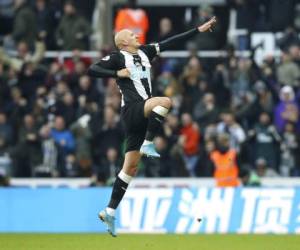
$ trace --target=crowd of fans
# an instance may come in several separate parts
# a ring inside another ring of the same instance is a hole
[[[70,0],[66,1],[56,0],[7,0],[3,1],[0,1],[0,22],[6,25],[1,25],[0,34],[5,37],[3,40],[5,49],[12,49],[16,47],[20,41],[26,42],[30,49],[34,48],[35,42],[37,37],[44,40],[48,50],[68,50],[79,49],[84,50],[89,49],[89,37],[92,33],[91,22],[95,0],[91,0],[87,3],[84,1],[74,1]]]
[[[120,94],[114,79],[91,79],[86,72],[93,59],[81,57],[80,50],[88,49],[88,38],[91,33],[88,22],[84,17],[76,14],[76,8],[70,0],[64,6],[64,14],[55,27],[47,18],[49,9],[43,7],[46,1],[42,0],[34,1],[36,5],[27,5],[25,0],[15,0],[16,14],[10,35],[5,37],[0,52],[0,182],[7,183],[3,176],[26,177],[93,177],[96,184],[110,184],[121,166],[123,157],[124,131],[119,117],[120,105]],[[227,58],[209,59],[198,58],[195,53],[196,47],[190,46],[190,57],[183,59],[168,58],[156,59],[153,68],[153,88],[156,95],[163,95],[172,98],[173,106],[155,140],[156,148],[161,155],[159,159],[143,158],[138,175],[149,177],[182,177],[193,176],[210,177],[225,165],[232,164],[245,185],[259,185],[259,177],[290,176],[300,176],[300,150],[299,145],[300,121],[299,117],[300,85],[300,42],[297,38],[285,45],[279,60],[270,55],[258,66],[254,60],[255,48],[250,58],[240,58],[235,55],[234,48],[228,46],[228,54]],[[49,48],[74,50],[73,57],[61,62],[44,58],[44,51]],[[165,37],[174,33],[169,19],[163,17],[160,36]],[[17,56],[12,56],[8,54],[5,46],[17,48]],[[216,174],[222,179],[229,173],[220,171]]]

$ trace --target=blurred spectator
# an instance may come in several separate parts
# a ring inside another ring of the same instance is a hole
[[[96,165],[94,171],[94,178],[96,177],[98,182],[102,183],[102,185],[112,185],[119,171],[121,166],[121,162],[119,156],[118,150],[115,148],[108,148],[105,155],[99,165]]]
[[[216,106],[224,108],[228,108],[230,103],[231,98],[230,91],[229,75],[229,71],[228,66],[227,68],[225,64],[218,64],[216,66],[212,76],[210,87],[212,92],[214,93],[216,100]]]
[[[3,109],[3,108],[8,101],[9,100],[9,96],[10,90],[8,84],[8,80],[6,74],[4,70],[4,66],[1,62],[1,58],[0,60],[0,108],[1,106],[0,111],[4,110]]]
[[[10,123],[7,122],[7,117],[5,113],[0,113],[0,135],[3,139],[5,143],[6,144],[11,145],[13,141],[13,131],[11,126]]]
[[[70,126],[73,121],[77,118],[76,115],[75,103],[73,94],[70,92],[66,92],[63,96],[61,100],[60,99],[56,105],[56,115],[60,115],[60,116],[64,117],[64,118],[66,125],[66,126]]]
[[[240,100],[236,103],[232,103],[232,111],[233,111],[235,115],[237,120],[239,120],[243,128],[247,129],[252,126],[253,121],[256,117],[260,110],[257,109],[260,107],[255,105],[256,98],[254,94],[250,91],[245,91],[247,92],[242,93],[239,98]]]
[[[24,115],[23,123],[20,128],[19,131],[18,141],[16,146],[14,158],[16,162],[16,172],[19,174],[16,176],[25,177],[32,176],[34,172],[35,167],[39,165],[42,160],[41,147],[39,138],[38,133],[38,129],[36,125],[34,117],[30,114]]]
[[[172,20],[170,18],[166,17],[165,17],[161,19],[160,18],[159,26],[159,30],[158,37],[153,41],[162,41],[176,34],[173,29],[173,27]]]
[[[78,163],[74,154],[68,154],[65,159],[65,165],[64,167],[62,176],[65,177],[78,177],[79,173],[79,167]]]
[[[174,145],[177,141],[180,134],[179,121],[178,116],[177,116],[173,113],[169,113],[167,116],[163,125],[164,135],[165,135],[168,142],[168,145]]]
[[[279,46],[281,50],[285,52],[288,51],[289,47],[295,45],[300,45],[300,40],[297,32],[293,27],[289,26],[284,30],[283,36],[279,39],[276,41],[278,46]]]
[[[92,143],[93,155],[95,164],[100,165],[106,153],[109,148],[113,148],[117,149],[119,154],[121,152],[123,139],[123,131],[120,125],[120,120],[118,115],[117,117],[116,111],[110,106],[106,106],[104,109],[104,118],[102,123],[100,128],[99,126],[97,131],[93,131],[93,138]]]
[[[219,40],[220,42],[221,23],[217,22],[213,29],[213,32],[210,32],[202,33],[195,38],[195,42],[197,46],[198,50],[215,50],[219,48],[220,47]],[[215,16],[214,12],[213,7],[209,5],[204,4],[197,10],[197,15],[192,22],[191,27],[192,28],[200,26],[198,25],[207,21],[212,17]]]
[[[6,35],[10,33],[12,29],[14,16],[14,0],[4,0],[0,1],[0,23],[5,23],[5,25],[1,25],[0,28],[0,37],[4,35]]]
[[[56,39],[58,46],[64,50],[75,50],[73,49],[85,50],[89,49],[89,36],[91,33],[91,29],[89,24],[83,17],[78,14],[75,6],[73,1],[69,0],[64,3],[64,15],[61,20],[56,31]]]
[[[238,163],[237,154],[236,150],[230,147],[230,138],[228,134],[218,134],[217,141],[217,145],[216,150],[212,151],[210,155],[211,160],[214,166],[214,176],[216,183],[216,187],[235,187],[239,185],[239,178],[238,180],[239,168]]]
[[[51,135],[55,141],[61,148],[65,153],[69,153],[74,151],[75,145],[75,143],[74,138],[72,134],[65,126],[65,121],[63,117],[61,116],[57,116],[55,119],[54,127],[51,131]]]
[[[255,109],[256,112],[266,112],[270,114],[273,112],[274,106],[274,99],[271,92],[268,90],[266,84],[262,81],[258,81],[253,85],[255,93],[256,94],[255,103],[252,108]],[[256,116],[255,119],[257,118]]]
[[[65,94],[69,92],[70,90],[68,84],[65,80],[62,80],[58,81],[54,89],[53,88],[54,96],[55,100],[61,100]]]
[[[115,83],[115,79],[111,78],[107,80],[105,92],[105,97],[102,96],[103,93],[101,93],[97,99],[99,100],[97,102],[101,107],[106,106],[111,106],[115,111],[120,110],[121,102],[121,98],[120,91],[118,87]]]
[[[288,51],[291,57],[292,61],[296,63],[298,66],[299,68],[300,66],[300,46],[298,45],[292,45],[289,47],[289,51]]]
[[[283,134],[282,132],[281,153],[280,174],[285,177],[292,176],[299,176],[300,174],[299,169],[300,169],[299,165],[300,167],[299,147],[300,139],[295,130],[295,125],[289,122],[285,124]]]
[[[241,180],[242,185],[246,187],[254,187],[261,186],[261,182],[259,177],[254,171],[247,168],[240,169],[239,176]]]
[[[217,107],[216,107],[214,95],[211,93],[207,93],[198,101],[199,102],[195,105],[193,114],[201,129],[203,130],[205,129],[207,125],[216,123],[218,121],[219,117],[219,112]]]
[[[51,136],[51,129],[49,125],[45,125],[40,129],[39,133],[41,141],[42,159],[42,163],[34,168],[34,176],[43,177],[56,177],[60,174],[58,174],[57,163],[57,149],[56,144],[54,140]]]
[[[11,124],[13,128],[13,129],[17,128],[22,121],[22,117],[28,112],[28,104],[27,100],[23,97],[21,92],[19,88],[15,87],[12,87],[10,95],[11,95],[11,98],[10,102],[7,103],[6,108],[8,114],[10,119]]]
[[[38,36],[42,38],[46,41],[47,49],[51,50],[55,49],[55,42],[54,38],[52,34],[54,34],[56,25],[55,20],[55,14],[52,7],[47,0],[36,0],[34,8],[36,16],[37,24],[37,30]]]
[[[35,98],[37,98],[33,100],[32,107],[32,114],[34,117],[39,128],[46,124],[47,120],[48,116],[47,118],[48,112],[47,114],[48,109],[48,105],[47,90],[45,86],[40,86],[36,88]]]
[[[163,68],[161,73],[157,78],[157,94],[160,95],[165,95],[170,97],[177,96],[182,92],[181,87],[182,86],[179,86],[178,82],[174,76],[174,75],[171,70],[170,67],[167,66]]]
[[[172,171],[173,172],[172,176],[189,176],[189,174],[186,168],[184,159],[183,158],[183,151],[182,144],[179,143],[179,138],[181,138],[181,130],[180,124],[178,116],[174,113],[169,113],[167,116],[163,125],[163,129],[164,135],[168,145],[169,149],[170,156],[173,162]],[[183,142],[182,138],[180,141],[181,143]]]
[[[11,151],[6,142],[4,137],[1,134],[0,136],[0,177],[2,174],[2,178],[4,178],[6,176],[11,176],[14,174],[13,171],[12,166]],[[1,187],[1,183],[0,185]]]
[[[64,73],[65,73],[68,79],[71,78],[74,73],[75,72],[81,74],[79,75],[83,75],[86,74],[86,70],[87,66],[91,64],[91,58],[87,57],[84,57],[79,49],[76,49],[72,51],[72,55],[71,58],[66,58],[63,63],[63,67],[65,71]],[[69,87],[73,88],[72,86]]]
[[[0,187],[8,187],[9,185],[9,180],[5,173],[0,171]]]
[[[32,106],[35,97],[33,93],[35,93],[37,88],[41,85],[41,83],[43,80],[45,75],[43,71],[38,70],[32,63],[26,63],[19,74],[18,79],[19,79],[18,84],[18,86],[20,89],[24,98],[28,101],[28,105],[31,110]]]
[[[232,104],[234,107],[240,105],[240,103],[243,103],[243,96],[244,98],[246,91],[247,93],[250,89],[250,81],[251,61],[248,59],[244,59],[242,58],[233,63],[232,61],[232,64],[230,68],[229,75],[230,84],[230,88],[232,99]]]
[[[75,141],[73,136],[69,129],[68,130],[65,126],[65,122],[64,118],[60,116],[55,116],[54,126],[51,131],[51,136],[54,140],[57,146],[58,154],[58,159],[59,171],[61,175],[65,176],[67,175],[69,170],[73,170],[74,157],[71,154],[74,152],[75,148]]]
[[[17,55],[16,57],[12,57],[8,55],[2,47],[0,47],[0,62],[2,61],[4,65],[10,66],[13,69],[17,71],[21,71],[26,64],[29,64],[35,68],[36,68],[43,58],[44,57],[45,49],[45,45],[43,41],[38,39],[35,43],[35,49],[34,53],[31,53],[28,46],[29,46],[27,42],[21,41],[17,44]]]
[[[241,144],[244,143],[245,139],[246,139],[246,135],[243,129],[240,124],[235,121],[235,119],[234,115],[230,112],[224,112],[220,115],[222,120],[217,126],[217,133],[225,133],[229,134],[230,146],[230,147],[234,149],[238,152],[240,151]]]
[[[165,18],[161,18],[159,22],[159,27],[158,34],[154,37],[153,41],[156,42],[162,41],[176,34],[176,33],[174,30],[173,24],[171,19],[167,17],[163,17]],[[181,49],[183,48],[183,45],[179,44],[177,44],[171,47],[172,50]]]
[[[262,79],[260,80],[264,80],[266,84],[269,83],[269,85],[274,85],[275,82],[276,82],[277,85],[277,77],[276,73],[277,69],[277,64],[274,56],[270,54],[271,55],[266,56],[264,59],[260,68],[261,72]],[[273,86],[273,87],[274,88],[276,86]]]
[[[204,177],[209,177],[213,176],[214,168],[214,167],[210,158],[211,153],[216,150],[216,143],[214,139],[207,137],[204,142],[203,147],[200,148],[199,160],[197,166],[197,176]]]
[[[299,131],[300,127],[299,128],[300,123],[299,116],[299,109],[297,104],[295,100],[295,95],[293,89],[289,86],[285,86],[281,88],[279,98],[280,96],[280,101],[277,105],[274,112],[274,122],[276,127],[279,132],[283,132],[285,126],[287,122],[290,122],[295,124],[296,126],[296,130]]]
[[[254,129],[249,131],[248,134],[249,137],[254,139],[253,149],[255,150],[255,159],[264,158],[267,162],[268,166],[275,170],[279,169],[278,168],[278,158],[277,160],[278,152],[278,145],[281,139],[275,127],[271,122],[269,114],[265,113],[261,113],[259,117],[259,122],[255,125]]]
[[[36,125],[34,117],[30,114],[28,114],[24,116],[24,124],[20,127],[19,131],[19,135],[18,142],[21,143],[22,143],[28,140],[29,141],[36,141],[38,138],[38,129]]]
[[[198,58],[197,57],[194,57],[190,58],[186,66],[184,67],[182,75],[180,76],[180,80],[179,80],[182,86],[183,92],[183,96],[182,107],[181,105],[182,112],[186,112],[191,113],[193,112],[193,108],[203,94],[199,91],[200,83],[201,80],[205,80],[205,75],[203,71],[202,66]]]
[[[45,85],[47,88],[51,88],[51,87],[55,86],[56,83],[64,78],[64,73],[63,68],[61,64],[57,62],[52,62],[49,66],[47,73],[47,75],[45,81]]]
[[[196,176],[196,165],[199,158],[199,150],[200,134],[199,129],[197,125],[193,120],[190,114],[186,113],[182,113],[181,120],[182,126],[180,130],[179,144],[182,146],[183,150],[183,158],[185,162],[185,165],[191,177],[192,176]]]
[[[96,86],[91,83],[91,81],[90,77],[86,75],[82,75],[79,79],[79,83],[77,88],[74,91],[78,100],[80,104],[83,103],[85,103],[89,101],[95,102],[97,103],[101,101],[101,97],[99,92],[96,88]]]
[[[264,158],[260,158],[256,160],[255,164],[256,172],[259,177],[279,177],[278,173],[273,169],[268,167],[267,162]]]
[[[290,54],[283,52],[282,55],[281,59],[282,59],[280,64],[278,65],[277,72],[277,76],[278,80],[281,85],[287,85],[293,87],[299,87],[300,85],[300,71],[298,65],[294,62],[293,62]]]
[[[73,91],[77,88],[79,80],[81,76],[85,75],[86,71],[86,67],[84,62],[79,59],[74,62],[74,68],[68,75],[68,80],[70,88]]]
[[[137,34],[139,40],[141,44],[145,44],[146,40],[146,35],[149,28],[149,22],[147,14],[144,9],[138,8],[137,9],[136,0],[128,0],[127,5],[119,10],[118,11],[115,18],[115,32],[117,32],[123,29],[128,29],[132,30],[135,34]]]
[[[90,122],[91,116],[87,114],[82,116],[75,122],[70,126],[70,129],[76,141],[76,147],[75,154],[76,160],[78,164],[81,177],[82,176],[91,176],[92,164],[93,166],[91,151],[91,146],[92,132],[89,125],[89,120]]]
[[[15,15],[14,18],[12,34],[11,33],[12,40],[10,40],[10,37],[7,37],[6,42],[7,47],[11,48],[16,46],[14,45],[22,41],[26,42],[30,48],[32,48],[34,44],[34,42],[37,36],[37,22],[35,14],[31,7],[26,3],[28,1],[24,0],[14,0]]]

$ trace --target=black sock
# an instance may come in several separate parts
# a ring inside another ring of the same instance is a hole
[[[116,209],[121,201],[125,193],[128,186],[128,184],[122,180],[121,180],[119,176],[117,176],[116,180],[114,183],[112,192],[110,201],[108,207],[114,209]]]
[[[154,138],[162,123],[164,119],[164,117],[160,115],[153,111],[151,111],[151,112],[148,119],[148,125],[146,134],[145,139],[145,140],[149,141],[153,141]]]

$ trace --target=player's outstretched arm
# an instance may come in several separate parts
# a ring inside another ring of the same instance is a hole
[[[185,32],[171,37],[163,41],[159,42],[159,47],[160,51],[164,51],[175,45],[179,42],[187,40],[191,38],[200,32],[205,32],[209,31],[211,32],[213,27],[215,24],[217,20],[215,16],[210,19],[210,20],[199,26],[198,27]]]

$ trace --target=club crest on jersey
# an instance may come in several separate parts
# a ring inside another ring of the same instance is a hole
[[[110,58],[109,54],[108,56],[106,56],[100,60],[104,61],[108,61]]]

